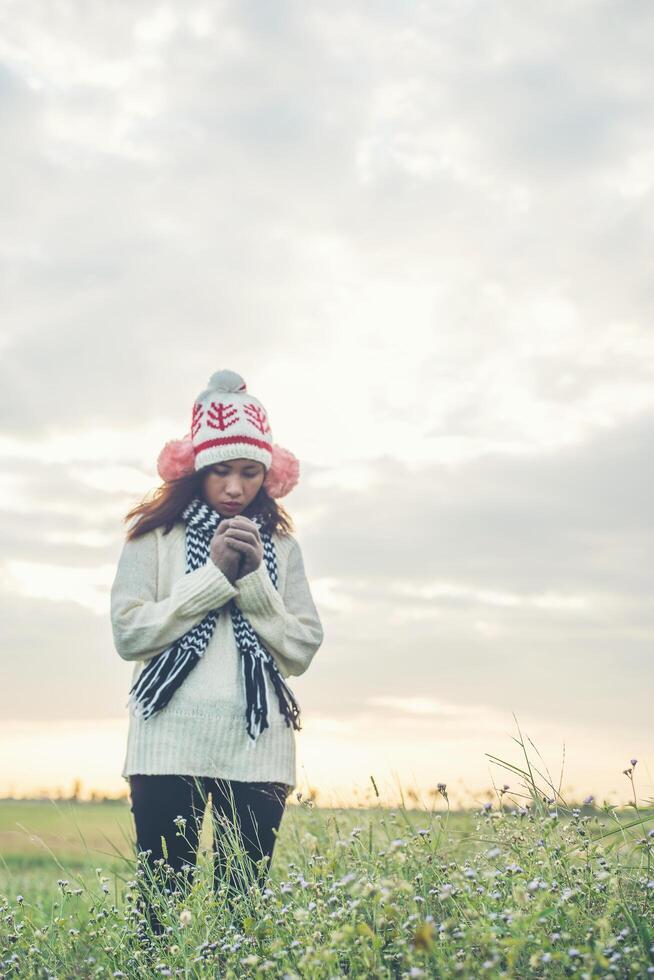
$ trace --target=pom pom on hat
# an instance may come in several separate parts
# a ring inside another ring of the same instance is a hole
[[[236,372],[228,369],[223,369],[212,374],[205,388],[199,394],[196,399],[196,402],[204,400],[208,395],[217,393],[228,394],[247,394],[247,386],[242,376]]]
[[[163,480],[169,482],[180,478],[194,472],[194,450],[191,436],[189,432],[184,438],[166,442],[157,459],[157,469],[160,476]]]
[[[236,372],[228,369],[223,369],[212,374],[207,385],[207,390],[215,390],[227,393],[230,392],[243,392],[247,391],[247,386],[242,376]]]
[[[299,479],[299,461],[290,451],[273,443],[272,448],[272,461],[262,484],[272,498],[279,498],[285,496],[295,487]]]

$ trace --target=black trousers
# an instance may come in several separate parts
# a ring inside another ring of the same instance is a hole
[[[214,850],[214,887],[216,891],[226,882],[229,904],[235,896],[244,893],[254,881],[262,888],[267,876],[290,787],[280,782],[246,782],[202,776],[178,775],[139,775],[129,775],[131,804],[135,824],[137,856],[150,884],[147,895],[183,894],[193,882],[201,826],[210,792]],[[154,932],[161,933],[163,929],[153,904],[142,890],[140,905]]]

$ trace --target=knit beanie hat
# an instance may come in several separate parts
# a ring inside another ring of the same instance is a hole
[[[235,371],[225,369],[212,374],[207,385],[196,398],[192,408],[190,430],[182,439],[167,441],[157,458],[157,470],[163,481],[173,481],[218,462],[239,458],[246,458],[262,462],[267,472],[263,484],[270,497],[283,497],[296,486],[299,478],[299,461],[291,452],[274,443],[267,413],[261,401],[248,393],[244,378]]]

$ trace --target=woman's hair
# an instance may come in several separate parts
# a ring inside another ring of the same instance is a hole
[[[138,537],[157,527],[163,526],[165,535],[169,533],[176,522],[180,520],[183,510],[195,496],[201,496],[201,490],[204,477],[211,468],[211,464],[195,472],[171,481],[166,481],[149,494],[126,514],[123,520],[127,522],[133,517],[140,515],[138,521],[127,532],[127,540]],[[244,516],[260,513],[264,519],[264,529],[271,533],[275,531],[283,535],[294,531],[292,520],[289,514],[270,496],[262,485],[255,497],[243,511]]]

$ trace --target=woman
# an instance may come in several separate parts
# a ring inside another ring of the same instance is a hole
[[[147,878],[161,883],[168,893],[192,881],[199,835],[206,801],[211,793],[215,851],[214,882],[217,891],[226,880],[229,896],[265,880],[288,795],[296,785],[295,730],[300,730],[300,709],[285,679],[305,672],[322,642],[323,631],[304,570],[302,554],[287,513],[274,500],[287,494],[298,482],[299,463],[291,453],[274,444],[267,414],[260,401],[248,393],[243,378],[231,370],[217,371],[194,402],[189,435],[166,443],[158,458],[158,472],[164,481],[152,500],[139,504],[124,517],[130,524],[111,591],[112,630],[118,655],[134,664],[129,703],[129,735],[122,775],[129,783],[138,855],[149,869]],[[164,931],[151,902],[144,902],[153,931]],[[241,861],[235,860],[235,843],[241,847]]]

